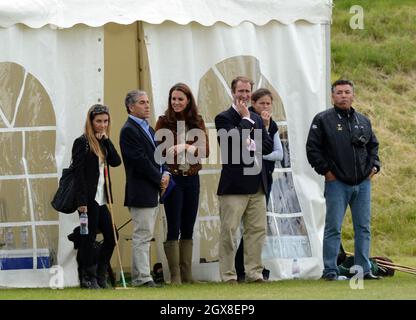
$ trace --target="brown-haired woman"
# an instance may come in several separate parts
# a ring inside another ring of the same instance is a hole
[[[277,123],[272,118],[272,112],[273,96],[270,90],[266,88],[260,88],[253,92],[251,96],[252,107],[249,108],[250,111],[255,112],[262,118],[265,127],[269,135],[273,140],[273,151],[269,154],[263,156],[263,164],[266,170],[267,184],[268,189],[265,190],[266,200],[266,205],[268,205],[270,198],[271,190],[273,182],[273,174],[275,166],[275,162],[283,160],[283,150],[279,134]],[[241,281],[245,279],[244,260],[244,243],[242,238],[235,257],[235,264],[237,275],[237,279]],[[266,280],[269,276],[269,271],[263,268],[263,278]]]
[[[72,165],[74,169],[76,199],[79,213],[86,212],[88,216],[88,234],[80,234],[80,243],[77,257],[80,282],[82,288],[98,289],[107,287],[106,273],[115,245],[111,216],[106,205],[108,201],[112,201],[112,195],[107,194],[104,174],[104,166],[109,173],[109,165],[115,167],[121,165],[121,159],[109,138],[111,122],[108,106],[96,104],[89,109],[86,120],[84,134],[77,138],[74,142],[72,150]],[[94,246],[98,229],[103,234],[104,240],[98,255],[98,263],[94,258]],[[109,187],[111,191],[111,181]]]
[[[155,130],[166,129],[173,133],[172,145],[167,145],[167,165],[176,185],[170,194],[165,198],[164,203],[168,226],[167,240],[164,244],[165,251],[168,261],[171,278],[171,283],[178,284],[192,282],[192,263],[193,231],[198,209],[200,184],[198,172],[201,168],[201,159],[207,157],[209,152],[209,144],[204,121],[199,114],[194,97],[189,87],[182,83],[177,83],[169,90],[168,107],[164,115],[159,117]]]
[[[260,88],[253,92],[251,97],[252,103],[252,107],[249,108],[249,110],[257,113],[262,119],[265,127],[270,136],[273,140],[273,151],[267,155],[263,155],[264,164],[266,168],[268,184],[268,189],[266,192],[266,201],[268,205],[270,196],[273,179],[272,175],[274,171],[276,161],[281,161],[283,158],[283,150],[281,141],[279,135],[278,127],[276,123],[272,118],[272,112],[273,96],[270,90],[264,88]]]

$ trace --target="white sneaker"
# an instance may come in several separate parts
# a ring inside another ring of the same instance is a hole
[[[345,276],[341,275],[340,275],[337,277],[337,281],[344,281],[349,279]]]

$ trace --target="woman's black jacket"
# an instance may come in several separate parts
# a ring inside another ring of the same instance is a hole
[[[74,176],[75,182],[77,207],[82,206],[87,206],[87,204],[95,199],[99,177],[99,164],[97,155],[89,148],[88,139],[83,135],[75,139],[72,150],[72,165],[74,169]],[[110,139],[104,139],[99,142],[106,157],[107,166],[118,167],[121,163],[121,159]],[[111,198],[111,202],[112,200],[111,183],[110,174],[109,175],[109,179]],[[107,192],[106,185],[104,185],[107,202],[109,198]]]

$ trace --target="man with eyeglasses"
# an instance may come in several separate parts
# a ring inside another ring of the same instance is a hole
[[[160,287],[154,282],[150,272],[149,255],[150,242],[153,237],[159,200],[159,193],[167,188],[170,176],[164,172],[163,167],[155,161],[154,155],[156,147],[154,140],[154,131],[148,122],[150,115],[150,106],[148,97],[145,91],[133,90],[126,95],[125,102],[128,118],[120,132],[120,144],[126,175],[125,198],[124,205],[128,207],[133,220],[133,232],[132,243],[133,247],[132,266],[132,285],[144,287]]]

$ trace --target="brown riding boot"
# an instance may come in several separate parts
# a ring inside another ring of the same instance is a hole
[[[171,280],[171,284],[181,284],[181,278],[179,264],[179,244],[177,240],[169,240],[171,241],[166,241],[164,244],[164,248],[165,252],[168,262],[170,272]]]
[[[180,269],[182,281],[184,283],[193,283],[195,282],[192,277],[192,260],[193,240],[191,239],[189,240],[181,240],[179,241],[180,263]]]

